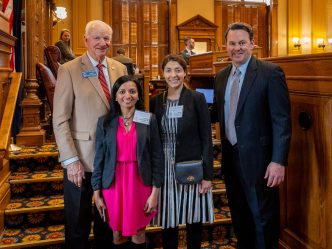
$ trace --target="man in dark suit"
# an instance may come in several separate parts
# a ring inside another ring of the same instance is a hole
[[[113,59],[118,61],[125,65],[127,68],[128,73],[129,75],[133,75],[134,73],[134,69],[133,60],[125,55],[126,52],[124,48],[120,48],[116,50],[117,56],[113,57]]]
[[[189,58],[190,56],[195,54],[196,53],[191,50],[193,50],[195,46],[195,42],[193,38],[189,37],[185,37],[184,39],[185,49],[180,52],[179,55],[180,55],[184,58],[188,65],[189,63]]]
[[[290,145],[291,131],[290,102],[284,74],[281,68],[274,64],[256,59],[252,54],[254,44],[252,27],[244,23],[232,23],[225,32],[226,46],[232,64],[216,75],[214,88],[215,94],[214,104],[212,108],[212,119],[218,118],[221,124],[222,147],[223,159],[222,164],[235,234],[238,240],[238,249],[277,249],[279,236],[279,191],[278,187],[284,180],[285,170]]]

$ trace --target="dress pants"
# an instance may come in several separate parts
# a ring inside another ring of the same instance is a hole
[[[65,246],[69,249],[90,249],[89,236],[91,230],[92,210],[92,200],[93,192],[91,184],[91,173],[85,171],[85,177],[80,188],[78,187],[68,180],[67,175],[67,171],[65,168],[64,173],[64,193],[65,215]],[[100,249],[107,248],[111,248],[112,244],[113,236],[112,232],[108,224],[103,222],[95,206],[94,208],[95,212],[94,219],[94,244],[93,248]]]
[[[201,247],[202,233],[202,224],[200,221],[199,223],[187,224],[186,223],[187,235],[187,249],[200,249]],[[177,249],[178,247],[178,227],[174,228],[170,228],[162,230],[162,235],[163,249]]]
[[[227,141],[223,143],[223,170],[225,177],[226,188],[232,219],[233,228],[238,241],[237,248],[242,249],[277,249],[280,230],[279,198],[279,189],[267,187],[263,175],[261,181],[254,184],[248,184],[242,171],[239,156],[239,152],[237,146],[233,146]]]

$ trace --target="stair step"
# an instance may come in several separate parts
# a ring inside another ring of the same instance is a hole
[[[63,180],[63,170],[55,170],[51,171],[32,172],[18,173],[12,173],[8,181],[12,184],[28,183],[52,181],[59,181]]]
[[[221,169],[221,164],[220,160],[214,160],[213,163],[213,168],[214,170]]]
[[[23,198],[19,198],[11,199],[10,203],[6,206],[5,210],[5,214],[8,215],[27,213],[39,212],[46,211],[59,210],[64,208],[64,202],[63,195],[56,195],[52,196],[48,196],[50,197],[43,196],[37,197]]]
[[[220,224],[230,224],[231,222],[230,212],[228,207],[224,207],[226,208],[215,208],[214,210],[215,216],[215,220],[213,224],[207,223],[203,224],[206,226],[212,226]],[[151,233],[160,231],[162,230],[161,227],[155,226],[148,226],[146,230],[147,233]],[[180,224],[179,229],[184,229],[185,227],[185,225],[181,225]]]
[[[201,247],[201,249],[235,249],[236,247],[236,241],[235,241],[231,239],[222,239],[218,240],[202,242]]]
[[[0,241],[0,247],[3,248],[12,248],[10,249],[19,248],[37,246],[49,245],[53,244],[64,243],[64,225],[54,225],[46,227],[27,228],[17,229],[5,229],[2,237]]]
[[[49,245],[54,244],[64,243],[64,225],[52,225],[54,226],[40,227],[29,228],[13,229],[5,229],[1,237],[0,244],[0,248],[12,248],[10,249],[19,248],[37,246]],[[230,213],[228,207],[219,209],[215,207],[215,223],[211,224],[207,223],[206,226],[212,226],[220,224],[230,224],[231,222]],[[149,233],[154,233],[162,230],[161,228],[156,226],[148,226],[146,231]],[[179,229],[183,229],[186,227],[182,224]],[[93,238],[93,234],[91,234],[89,238]]]
[[[33,212],[38,212],[56,210],[63,209],[64,206],[63,195],[54,195],[49,197],[45,196],[37,196],[26,198],[12,198],[10,202],[5,209],[5,214],[7,215],[24,213]],[[47,181],[57,181],[62,180],[63,172],[56,172],[58,173],[50,172],[45,173],[31,173],[25,174],[23,179],[15,179],[15,180],[11,178],[10,183],[21,183]],[[221,180],[213,180],[213,194],[222,194],[226,192],[224,182]],[[25,178],[27,176],[30,178]],[[17,174],[14,178],[16,178]],[[21,176],[21,174],[18,175]]]
[[[57,157],[58,155],[58,151],[57,147],[55,143],[51,143],[53,144],[46,144],[42,146],[24,147],[20,148],[22,149],[18,151],[14,151],[10,152],[9,157],[9,159],[15,160],[17,159],[30,158],[47,157],[51,156],[52,157]]]
[[[225,185],[223,180],[213,180],[212,183],[213,187],[212,185],[212,193],[215,194],[225,194],[226,192]]]

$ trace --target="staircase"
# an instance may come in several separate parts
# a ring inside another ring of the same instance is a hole
[[[63,210],[64,206],[63,195],[63,171],[61,166],[58,162],[58,152],[55,144],[50,144],[39,147],[27,147],[17,152],[13,152],[9,155],[11,175],[10,178],[11,200],[5,209],[5,230],[0,238],[0,248],[63,248],[64,240],[64,214]],[[231,227],[231,220],[227,202],[224,184],[222,180],[217,179],[213,181],[213,190],[215,209],[215,223],[204,225],[202,248],[235,248],[236,242]],[[161,228],[149,226],[147,229],[148,248],[161,248]],[[179,236],[179,248],[186,248],[186,233],[184,229],[180,229]],[[216,160],[213,165],[217,176],[220,175],[221,164]],[[215,140],[214,151],[216,157],[220,157],[219,142]],[[92,233],[90,238],[93,239]]]

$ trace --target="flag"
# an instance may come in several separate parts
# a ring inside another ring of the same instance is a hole
[[[13,18],[14,14],[13,9],[13,0],[3,0],[2,12],[4,13],[5,17],[7,17],[9,20],[9,34],[13,35]],[[14,48],[12,48],[10,62],[10,66],[13,71],[14,69]]]

